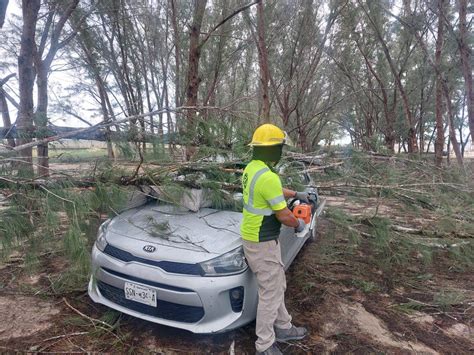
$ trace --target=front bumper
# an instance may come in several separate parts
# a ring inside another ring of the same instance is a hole
[[[89,283],[88,292],[92,300],[124,313],[152,322],[183,329],[196,333],[212,333],[225,331],[239,327],[255,319],[257,304],[257,286],[255,278],[249,269],[238,275],[215,277],[205,277],[193,275],[172,274],[164,271],[160,268],[135,262],[124,262],[114,258],[100,251],[94,246],[92,253],[92,264],[95,271]],[[131,282],[145,286],[156,291],[157,295],[157,307],[150,306],[126,299],[124,295],[124,282]],[[238,287],[243,287],[244,293],[242,308],[240,312],[233,312],[229,292]]]

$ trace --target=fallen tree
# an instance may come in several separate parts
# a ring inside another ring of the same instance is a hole
[[[65,136],[69,139],[78,139],[100,141],[106,141],[109,139],[112,141],[145,142],[151,142],[156,141],[157,137],[156,135],[139,133],[133,135],[126,132],[117,132],[111,131],[108,138],[106,130],[102,127],[92,130],[83,131],[76,128],[50,125],[45,128],[37,129],[37,128],[33,130],[30,136],[32,138],[43,139],[41,138],[63,137]],[[21,138],[15,126],[8,128],[0,128],[0,139]],[[162,138],[169,142],[169,135],[165,133]],[[65,138],[57,138],[61,140]]]

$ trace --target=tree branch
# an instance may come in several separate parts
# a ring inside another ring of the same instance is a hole
[[[61,16],[58,22],[55,27],[51,37],[51,42],[49,50],[44,60],[48,67],[52,61],[57,51],[60,47],[59,42],[59,38],[63,28],[66,22],[72,13],[78,5],[79,0],[72,0]]]
[[[240,8],[236,10],[231,14],[226,17],[222,20],[209,31],[206,36],[201,42],[199,45],[200,49],[207,41],[211,36],[213,32],[215,32],[218,28],[231,19],[241,12],[260,2],[261,0],[257,0],[253,2],[243,6]]]
[[[10,95],[0,86],[0,90],[4,95],[17,110],[21,109],[20,108],[19,103]]]
[[[8,75],[5,78],[1,79],[0,80],[0,88],[5,84],[7,83],[10,78],[11,80],[11,78],[16,76],[16,73],[12,73]]]

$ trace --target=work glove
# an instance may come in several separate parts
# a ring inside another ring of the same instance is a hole
[[[298,200],[305,203],[309,203],[309,196],[308,192],[303,191],[301,192],[296,192],[295,197]]]
[[[306,225],[303,219],[299,218],[298,221],[298,225],[299,226],[295,227],[295,232],[298,233],[303,231]]]

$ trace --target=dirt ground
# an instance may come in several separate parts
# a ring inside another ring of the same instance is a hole
[[[435,263],[422,271],[416,261],[397,269],[386,270],[367,261],[369,250],[362,247],[349,254],[349,237],[329,219],[323,216],[320,221],[318,241],[305,246],[288,271],[287,305],[296,325],[307,325],[310,335],[301,341],[281,345],[284,354],[353,353],[357,354],[378,353],[468,354],[474,352],[474,273],[470,270],[453,269],[442,263]],[[6,264],[0,265],[0,352],[39,352],[43,353],[108,352],[113,353],[134,352],[148,352],[166,354],[254,354],[254,324],[221,335],[197,335],[184,331],[158,325],[110,311],[105,307],[92,302],[84,289],[61,294],[54,292],[53,281],[64,269],[68,263],[54,252],[41,256],[41,266],[32,274],[26,269],[22,255],[12,255]],[[383,213],[407,227],[421,227],[423,223],[429,223],[429,215],[422,219],[409,218],[405,209],[397,204],[383,204],[370,199],[358,204],[343,197],[328,197],[328,208],[337,208],[349,215]],[[434,301],[433,295],[442,290],[449,290],[463,295],[463,302],[443,305]],[[417,305],[407,310],[402,307],[408,304]]]

